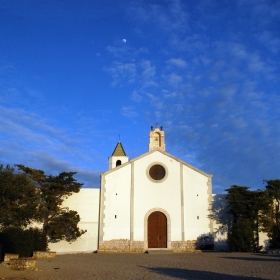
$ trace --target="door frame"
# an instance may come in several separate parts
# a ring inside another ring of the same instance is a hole
[[[167,221],[167,248],[171,249],[171,221],[170,216],[167,211],[161,208],[152,208],[145,214],[144,221],[144,248],[145,250],[148,249],[148,219],[149,215],[156,211],[162,212],[166,217]]]

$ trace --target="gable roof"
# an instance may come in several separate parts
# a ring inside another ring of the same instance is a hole
[[[214,175],[210,174],[208,174],[197,168],[185,162],[170,154],[159,149],[155,149],[141,155],[123,164],[113,169],[109,170],[105,172],[101,172],[102,175],[110,173],[116,171],[116,170],[121,168],[146,156],[155,152],[159,152],[179,162],[188,167],[205,176],[210,178]],[[117,146],[115,149],[116,150]]]
[[[122,142],[118,142],[112,154],[112,156],[126,156],[126,154],[121,143]]]

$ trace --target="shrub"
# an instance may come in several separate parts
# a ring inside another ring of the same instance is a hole
[[[2,254],[8,253],[12,253],[19,254],[19,257],[31,257],[34,251],[44,251],[47,249],[47,245],[46,238],[43,237],[42,231],[37,228],[22,229],[22,228],[11,227],[5,229],[0,232],[0,246],[2,246]]]
[[[238,223],[233,223],[231,227],[231,231],[228,234],[228,244],[231,251],[240,252],[253,252],[254,246],[254,235],[251,221],[250,221],[246,219],[242,219],[237,222]]]

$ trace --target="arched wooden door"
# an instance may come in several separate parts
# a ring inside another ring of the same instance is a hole
[[[156,211],[152,213],[151,213],[148,218],[148,248],[167,248],[167,218],[162,212]]]

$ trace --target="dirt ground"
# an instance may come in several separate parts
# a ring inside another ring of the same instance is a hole
[[[237,253],[224,253],[207,252],[203,253],[162,254],[140,254],[132,253],[128,254],[120,253],[79,254],[59,255],[55,258],[51,259],[41,259],[37,260],[36,267],[39,271],[13,271],[1,264],[0,267],[0,279],[19,279],[23,280],[44,279],[225,279],[229,280],[244,279],[280,279],[280,256],[276,256],[265,254]]]

